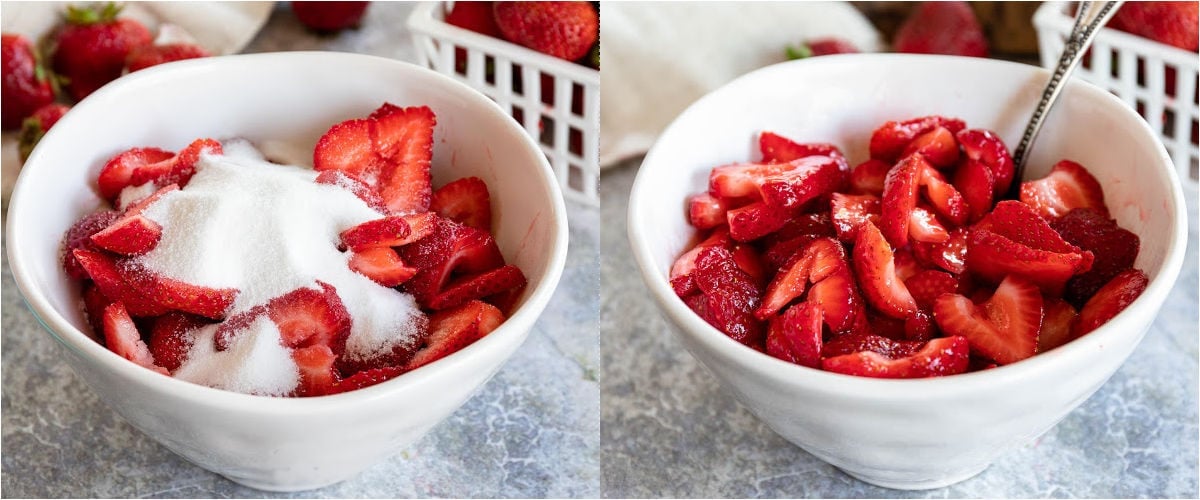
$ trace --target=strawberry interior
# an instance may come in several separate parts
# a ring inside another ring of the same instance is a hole
[[[1111,220],[1100,184],[1083,165],[1064,159],[1044,178],[1021,183],[1019,200],[999,200],[1013,181],[1013,163],[1007,145],[992,131],[970,128],[961,120],[937,115],[884,123],[869,138],[870,157],[849,170],[846,157],[834,144],[797,142],[769,130],[759,134],[760,157],[755,161],[712,168],[707,191],[689,197],[685,211],[701,242],[684,252],[671,267],[672,290],[699,316],[725,334],[750,348],[792,363],[845,374],[891,379],[952,375],[1013,363],[1079,338],[1115,316],[1145,290],[1147,275],[1132,267],[1139,249],[1138,237]]]

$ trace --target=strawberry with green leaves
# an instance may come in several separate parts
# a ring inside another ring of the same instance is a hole
[[[575,62],[587,55],[599,38],[599,14],[588,2],[550,1],[546,2],[496,2],[493,8],[496,22],[505,39],[545,54]]]
[[[86,7],[68,6],[66,14],[66,24],[54,36],[53,67],[56,73],[65,78],[65,88],[75,100],[81,100],[102,86],[122,75],[129,53],[140,46],[151,44],[152,39],[150,31],[138,21],[127,18],[118,18],[121,8],[114,3],[108,3],[101,6]]]
[[[1,48],[3,69],[2,99],[3,104],[2,129],[12,130],[22,126],[23,120],[39,109],[52,103],[55,99],[56,91],[53,78],[40,63],[38,56],[29,40],[20,35],[7,33],[2,36]]]

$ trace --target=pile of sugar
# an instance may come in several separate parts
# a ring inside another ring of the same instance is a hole
[[[315,183],[316,172],[306,168],[271,164],[247,143],[229,143],[224,155],[203,155],[185,189],[167,193],[148,207],[143,214],[163,227],[162,237],[155,249],[138,258],[148,270],[184,282],[214,288],[237,288],[239,292],[227,315],[237,314],[301,287],[317,288],[317,280],[333,285],[353,320],[344,356],[350,359],[367,359],[400,345],[412,345],[427,320],[410,295],[382,286],[348,268],[350,253],[339,251],[339,233],[355,225],[384,216],[348,191],[336,186]],[[176,377],[227,390],[259,394],[286,394],[298,384],[298,369],[289,356],[280,356],[279,331],[269,321],[242,333],[238,345],[217,353],[212,347],[213,327],[198,330],[187,360],[176,373]]]

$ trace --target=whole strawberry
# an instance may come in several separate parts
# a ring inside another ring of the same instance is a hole
[[[139,47],[131,51],[127,59],[126,67],[129,72],[133,72],[163,63],[196,58],[209,57],[210,53],[202,47],[193,44],[183,43],[161,45],[147,45]]]
[[[849,41],[835,37],[828,37],[808,40],[798,46],[787,46],[786,53],[789,60],[800,59],[817,56],[852,53],[860,53],[859,49]]]
[[[1149,1],[1151,2],[1126,2],[1108,23],[1109,27],[1144,37],[1158,42],[1197,52],[1200,38],[1200,14],[1200,2]]]
[[[55,93],[52,83],[52,77],[41,67],[31,44],[22,35],[2,34],[2,53],[3,75],[2,94],[3,106],[2,129],[8,130],[20,127],[23,119],[39,108],[55,100]]]
[[[599,37],[599,15],[589,2],[552,1],[548,2],[495,2],[494,14],[503,36],[510,41],[549,55],[572,61],[579,60],[587,54]]]
[[[496,37],[502,37],[501,32],[493,14],[493,2],[487,1],[456,1],[450,11],[446,14],[445,21],[449,24],[489,36]]]
[[[330,33],[358,26],[370,2],[364,1],[292,1],[291,7],[298,20],[310,30],[321,33]]]
[[[67,6],[66,23],[56,34],[53,58],[53,67],[58,74],[66,78],[66,90],[77,100],[82,99],[97,89],[120,76],[125,66],[126,58],[133,49],[151,43],[151,35],[148,29],[138,21],[125,18],[116,18],[122,8],[111,2],[102,6],[83,7]]]
[[[51,103],[39,108],[23,121],[18,138],[18,149],[21,160],[25,160],[42,137],[71,107],[58,103]]]
[[[970,6],[965,2],[933,2],[922,2],[910,15],[896,33],[893,45],[895,51],[905,53],[940,54],[984,57],[988,56],[988,44],[983,32]]]

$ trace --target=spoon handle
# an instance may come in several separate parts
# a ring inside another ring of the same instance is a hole
[[[1040,101],[1031,116],[1021,140],[1013,154],[1014,170],[1013,180],[1007,198],[1017,199],[1019,195],[1019,188],[1027,158],[1044,121],[1067,82],[1069,77],[1086,53],[1100,27],[1104,26],[1124,1],[1107,1],[1105,2],[1079,2],[1072,31],[1065,41],[1062,54],[1055,69],[1042,94]],[[1094,9],[1098,3],[1099,9]]]

